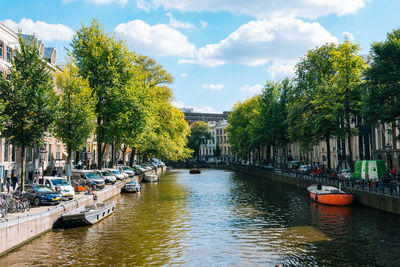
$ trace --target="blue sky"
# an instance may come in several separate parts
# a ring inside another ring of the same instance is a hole
[[[174,76],[174,82],[170,86],[174,93],[176,107],[191,107],[200,112],[219,112],[231,109],[234,104],[259,92],[266,81],[272,80],[276,81],[293,74],[293,67],[308,50],[328,42],[342,42],[346,36],[361,46],[363,55],[368,53],[372,42],[385,40],[387,33],[400,26],[400,1],[395,0],[203,0],[17,0],[0,0],[1,11],[0,20],[16,31],[20,27],[24,33],[34,33],[49,46],[57,46],[60,62],[67,52],[63,48],[68,46],[75,30],[79,29],[83,23],[87,25],[96,17],[108,32],[115,32],[119,38],[126,40],[131,50],[153,58]]]

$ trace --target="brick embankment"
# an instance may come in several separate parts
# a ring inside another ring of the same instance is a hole
[[[38,208],[34,208],[28,213],[10,214],[9,220],[4,222],[0,222],[0,256],[28,242],[53,228],[54,224],[63,214],[67,212],[85,205],[89,205],[101,201],[105,201],[115,196],[120,193],[122,188],[126,182],[118,182],[114,185],[106,186],[106,188],[100,191],[96,191],[98,200],[96,202],[91,195],[79,195],[71,201],[63,202],[59,205],[55,206],[47,206]],[[141,180],[142,177],[135,177],[126,181],[128,182],[134,180],[136,181]],[[165,169],[165,167],[157,169],[157,174],[161,174]]]
[[[368,191],[355,188],[342,186],[342,190],[354,194],[356,203],[366,206],[385,211],[397,214],[400,214],[400,198],[395,196],[373,192]],[[316,184],[316,180],[312,179],[302,179],[287,175],[273,172],[264,169],[251,167],[247,166],[242,166],[232,165],[226,167],[232,170],[243,173],[263,177],[275,181],[296,186],[302,188],[306,188],[312,184]],[[337,186],[337,181],[331,181],[328,179],[323,179],[318,181],[325,185],[333,185]]]

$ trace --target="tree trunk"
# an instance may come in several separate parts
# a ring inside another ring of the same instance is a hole
[[[72,148],[71,150],[70,146],[67,145],[67,165],[69,165],[70,170],[72,169],[71,162]],[[69,182],[71,182],[71,178],[68,174],[67,172],[67,177]]]
[[[25,146],[21,147],[21,157],[22,161],[21,176],[21,183],[20,188],[21,186],[21,192],[24,192],[25,179],[26,165],[25,161],[26,153],[25,147],[23,147]]]
[[[325,134],[327,149],[327,166],[329,171],[331,168],[331,159],[330,142],[330,134],[329,132]]]

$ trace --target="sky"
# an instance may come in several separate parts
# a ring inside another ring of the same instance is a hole
[[[385,40],[387,33],[400,26],[400,0],[200,0],[0,0],[0,20],[14,30],[21,29],[23,33],[35,34],[48,46],[55,46],[58,50],[58,62],[65,61],[73,34],[84,25],[89,25],[95,17],[103,26],[105,31],[125,40],[130,50],[153,58],[166,70],[173,75],[174,81],[170,86],[174,94],[174,105],[180,108],[192,108],[198,112],[219,112],[231,110],[234,104],[260,93],[267,81],[278,81],[286,77],[293,77],[295,64],[309,50],[330,42],[338,43],[343,42],[346,38],[360,45],[360,54],[369,54],[371,43]]]

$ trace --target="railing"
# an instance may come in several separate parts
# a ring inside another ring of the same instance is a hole
[[[393,180],[390,182],[376,181],[376,182],[364,180],[357,181],[353,179],[340,179],[336,177],[336,176],[332,178],[328,173],[322,173],[315,175],[309,172],[305,172],[295,171],[285,168],[267,168],[260,166],[245,166],[251,168],[263,169],[271,172],[280,174],[298,179],[306,180],[312,183],[317,183],[339,187],[340,184],[342,188],[344,187],[351,188],[359,190],[367,191],[371,193],[377,194],[381,194],[400,198],[400,184],[398,180]]]

